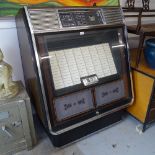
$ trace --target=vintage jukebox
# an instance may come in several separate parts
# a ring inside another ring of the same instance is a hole
[[[126,29],[125,27],[121,9],[117,7],[110,7],[68,8],[28,8],[26,7],[20,11],[16,19],[21,55],[23,66],[26,87],[32,101],[35,105],[38,114],[46,130],[53,142],[54,146],[61,146],[87,135],[121,120],[123,109],[130,105],[133,99],[129,65],[126,35]]]

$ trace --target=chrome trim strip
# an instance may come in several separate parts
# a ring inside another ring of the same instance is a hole
[[[47,105],[47,101],[46,99],[44,87],[43,82],[41,70],[39,60],[39,56],[37,52],[37,48],[34,35],[33,30],[29,16],[28,10],[26,6],[24,8],[28,22],[28,26],[29,26],[32,39],[32,40],[34,51],[35,56],[36,60],[37,66],[39,77],[41,88],[42,93],[43,97],[44,104],[46,113],[46,118],[48,125],[49,131],[53,130],[52,129],[52,126],[51,126],[49,114]]]
[[[115,45],[111,47],[114,48],[125,47],[125,45],[123,44],[119,44],[121,45]]]
[[[101,25],[87,26],[78,26],[78,30],[77,27],[72,27],[60,29],[53,29],[53,31],[49,30],[43,30],[45,31],[41,30],[37,30],[33,32],[36,34],[48,33],[53,32],[63,32],[67,31],[70,32],[68,31],[81,30],[86,30],[92,28],[90,29],[100,28],[104,28],[108,27],[109,28],[108,26],[111,26],[112,28],[111,24],[107,24],[105,25]],[[121,24],[116,23],[116,26],[122,26],[125,24],[119,23]]]
[[[62,25],[60,19],[59,13],[59,9],[56,10],[57,16],[57,17],[59,25],[59,29],[62,29]]]
[[[120,9],[122,15],[124,26],[125,26],[124,31],[126,45],[127,47],[126,46],[127,50],[128,54],[127,52],[128,56],[129,69],[130,73],[131,85],[132,97],[131,106],[133,103],[135,98],[133,84],[133,80],[131,71],[130,60],[129,44],[128,43],[128,35],[126,23],[124,13],[122,7],[121,10]]]

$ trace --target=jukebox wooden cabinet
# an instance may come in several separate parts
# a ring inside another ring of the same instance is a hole
[[[61,146],[66,144],[100,129],[113,123],[120,121],[124,109],[132,103],[132,95],[130,74],[130,70],[128,60],[128,54],[125,27],[122,16],[122,12],[120,8],[103,8],[94,7],[90,8],[26,8],[19,13],[16,19],[22,59],[25,80],[27,89],[31,98],[35,104],[39,116],[55,146]]]

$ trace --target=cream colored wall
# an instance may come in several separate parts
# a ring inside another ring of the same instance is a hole
[[[0,18],[0,47],[2,50],[4,54],[4,60],[8,63],[13,67],[13,80],[20,80],[24,82],[24,80],[22,66],[20,55],[19,45],[18,43],[17,32],[14,18],[10,18],[4,19],[5,18]]]

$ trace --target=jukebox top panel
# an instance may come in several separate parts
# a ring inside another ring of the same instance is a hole
[[[73,86],[79,84],[81,84],[81,82],[85,82],[84,83],[84,85],[89,85],[89,81],[92,84],[94,80],[94,76],[89,79],[84,79],[84,81],[80,78],[89,76],[96,75],[96,78],[102,78],[116,74],[117,74],[117,72],[116,68],[110,48],[108,43],[103,43],[101,44],[93,45],[89,46],[72,48],[73,49],[68,49],[56,51],[49,51],[50,61],[53,78],[55,89],[61,89],[66,87]]]
[[[54,32],[61,31],[67,31],[75,29],[84,29],[88,27],[101,26],[111,25],[116,24],[123,24],[121,8],[109,8],[103,7],[105,8],[100,7],[96,8],[92,7],[93,8],[45,8],[47,9],[41,8],[28,8],[27,13],[28,11],[28,17],[30,20],[33,32],[36,33]]]

